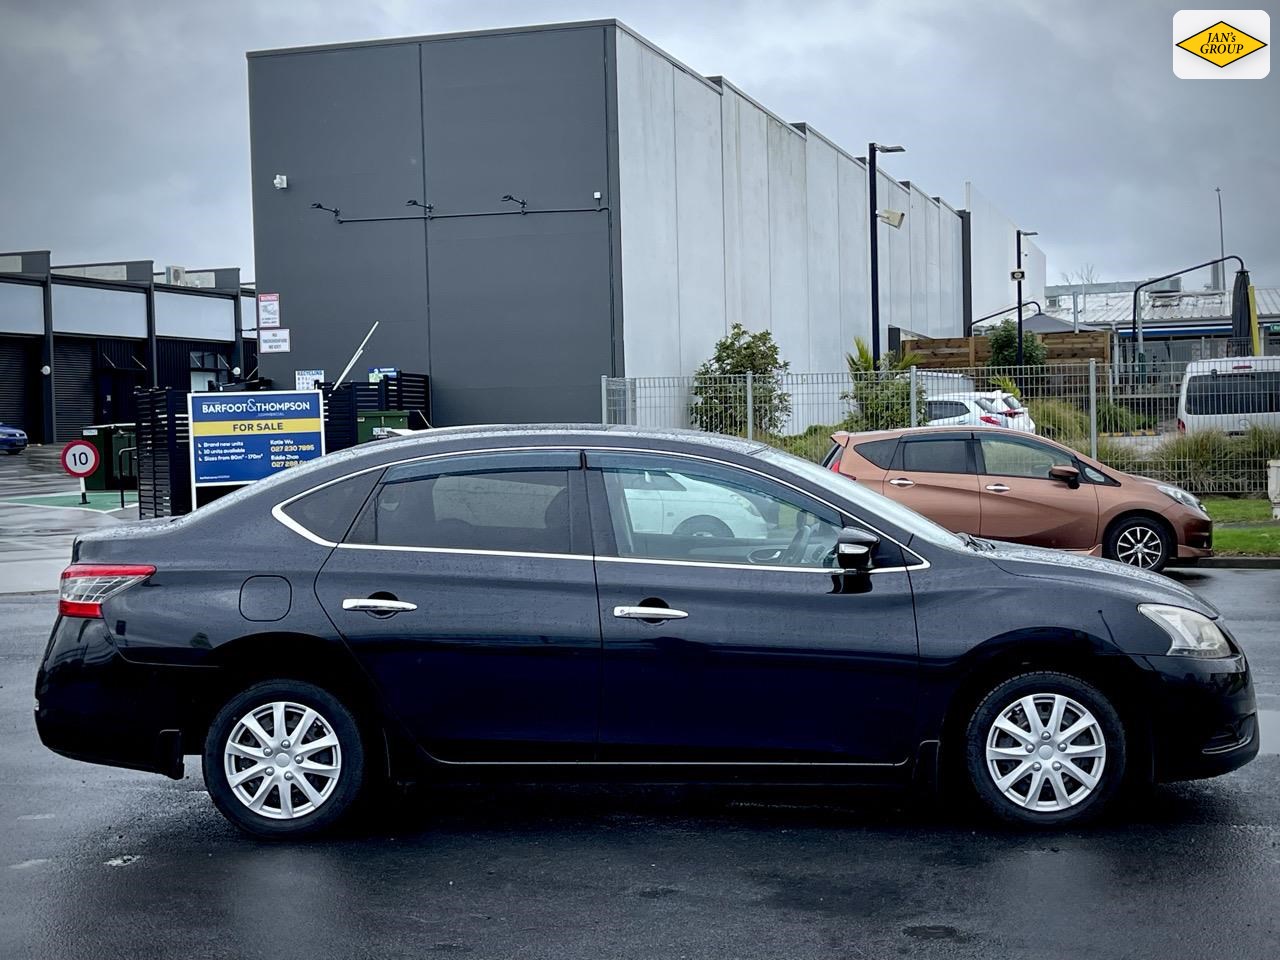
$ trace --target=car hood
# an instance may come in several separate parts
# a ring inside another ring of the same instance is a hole
[[[1215,618],[1220,614],[1215,608],[1188,589],[1170,578],[1114,561],[1045,548],[990,541],[992,549],[985,556],[1002,570],[1016,576],[1061,581],[1126,598],[1136,603],[1163,603],[1189,608]]]

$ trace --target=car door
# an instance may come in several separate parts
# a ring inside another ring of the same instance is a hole
[[[1085,479],[1076,488],[1047,476],[1053,465],[1078,466],[1073,456],[1057,447],[1027,437],[990,435],[978,434],[978,453],[980,461],[981,536],[991,538],[1065,549],[1090,550],[1098,543],[1098,503],[1096,487]]]
[[[885,494],[955,532],[978,533],[981,505],[970,431],[952,433],[934,433],[904,436],[899,444],[882,489]]]
[[[628,762],[841,762],[891,766],[908,758],[914,745],[917,650],[913,603],[902,549],[887,539],[876,550],[881,569],[853,586],[834,566],[834,541],[844,519],[836,509],[758,473],[722,463],[665,453],[587,452],[603,645],[600,758]],[[740,509],[743,503],[772,503],[777,520],[730,537],[637,531],[629,515],[628,477],[642,471],[683,477],[719,491],[719,497],[705,496],[706,509]]]
[[[321,570],[315,585],[321,604],[379,688],[388,705],[430,754],[445,761],[588,760],[594,755],[599,691],[600,629],[579,450],[528,450],[435,457],[388,467],[348,533]]]

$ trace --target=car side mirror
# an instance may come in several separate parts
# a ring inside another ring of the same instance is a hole
[[[872,553],[880,541],[877,536],[863,529],[855,527],[844,527],[838,535],[836,546],[836,561],[840,569],[853,572],[865,572],[870,570],[872,565]]]
[[[1065,482],[1070,488],[1075,489],[1080,486],[1080,472],[1076,467],[1065,465],[1054,465],[1049,470],[1048,475],[1050,479],[1061,482]]]

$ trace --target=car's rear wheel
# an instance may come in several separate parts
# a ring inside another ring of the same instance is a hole
[[[1174,546],[1168,533],[1160,522],[1146,517],[1131,517],[1116,524],[1108,531],[1104,545],[1104,556],[1139,568],[1158,572],[1164,568],[1172,554]]]
[[[240,828],[255,835],[272,838],[295,837],[320,832],[333,826],[348,813],[365,785],[364,751],[359,729],[351,712],[332,693],[311,684],[287,679],[258,683],[235,696],[218,712],[207,734],[202,768],[209,793],[220,812]]]
[[[968,778],[977,798],[990,812],[1007,821],[1040,826],[1059,826],[1079,823],[1097,816],[1108,805],[1123,780],[1126,761],[1126,744],[1123,725],[1111,701],[1094,686],[1067,674],[1046,671],[1020,674],[995,686],[975,709],[968,724],[965,743]]]
[[[727,539],[732,537],[732,530],[722,521],[717,518],[706,515],[701,515],[688,518],[680,523],[674,531],[674,535],[687,537],[694,536],[713,537]]]

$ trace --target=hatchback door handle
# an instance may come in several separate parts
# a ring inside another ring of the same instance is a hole
[[[914,481],[904,478],[896,478],[889,481],[888,482],[896,487],[907,488],[915,485]]]
[[[347,598],[342,601],[342,609],[346,611],[354,611],[385,614],[413,611],[417,609],[417,605],[410,602],[396,600],[376,598]]]
[[[615,606],[613,612],[614,617],[621,618],[647,620],[667,620],[688,618],[688,614],[684,611],[665,607],[639,606]]]
[[[987,485],[985,488],[986,490],[999,493],[1008,492],[1010,488],[1006,484],[1001,483]]]

